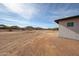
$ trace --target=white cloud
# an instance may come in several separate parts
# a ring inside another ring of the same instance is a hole
[[[65,7],[54,10],[52,10],[49,12],[53,14],[49,17],[51,20],[54,20],[66,17],[77,15],[79,14],[79,10],[77,9],[69,9],[69,5],[68,5]]]
[[[12,4],[8,3],[4,3],[4,7],[5,6],[13,12],[16,12],[17,13],[26,19],[29,20],[37,13],[37,9],[35,8],[31,5],[25,5],[18,3],[10,3]]]
[[[53,14],[60,15],[70,15],[76,13],[78,13],[79,11],[79,10],[54,10],[56,11],[52,12]]]

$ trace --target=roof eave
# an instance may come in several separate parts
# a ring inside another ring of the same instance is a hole
[[[59,23],[59,21],[65,20],[77,17],[79,18],[79,15],[75,16],[73,16],[69,17],[56,20],[54,21],[57,23]]]

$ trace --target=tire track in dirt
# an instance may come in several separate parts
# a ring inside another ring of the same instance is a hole
[[[41,34],[41,32],[38,33],[38,32],[36,32],[34,34],[28,34],[28,38],[26,37],[26,32],[24,36],[24,32],[23,35],[17,38],[17,40],[14,41],[7,44],[2,47],[0,47],[0,53],[7,54],[9,51],[12,51],[9,53],[15,54],[22,48],[26,45],[30,43],[35,39],[35,35],[36,37],[39,36]],[[14,51],[15,49],[16,51]],[[18,51],[17,50],[18,49]],[[25,38],[24,37],[25,37]],[[13,50],[13,51],[12,50]],[[17,52],[16,51],[17,51]],[[7,53],[6,52],[7,52]]]

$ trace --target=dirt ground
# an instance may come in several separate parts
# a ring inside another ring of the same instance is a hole
[[[46,30],[34,30],[32,31],[28,31],[14,32],[0,32],[0,55],[9,56],[79,56],[79,41],[77,40],[67,39],[58,37],[58,31]]]

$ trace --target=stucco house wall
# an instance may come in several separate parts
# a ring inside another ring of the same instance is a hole
[[[79,18],[72,18],[74,19],[70,19],[59,21],[59,36],[62,37],[73,39],[75,39],[79,40]],[[69,22],[74,22],[74,26],[72,27],[68,27],[67,24]]]

